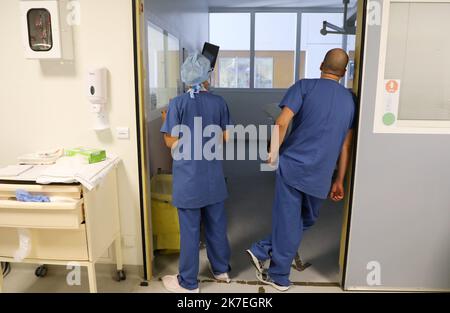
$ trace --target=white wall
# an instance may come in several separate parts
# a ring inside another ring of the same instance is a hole
[[[136,137],[132,21],[132,5],[130,0],[79,0],[81,7],[81,24],[73,28],[75,59],[73,63],[62,64],[52,61],[25,60],[21,40],[21,28],[19,14],[19,0],[2,0],[0,6],[2,17],[0,21],[0,35],[2,39],[0,65],[0,166],[15,163],[17,155],[53,147],[65,147],[88,146],[103,148],[121,157],[123,161],[119,169],[119,192],[122,233],[134,243],[134,247],[125,248],[124,253],[125,264],[142,264],[138,179],[137,141]],[[97,134],[92,128],[92,115],[84,92],[86,71],[90,66],[106,66],[110,72],[110,88],[109,115],[112,130]],[[116,139],[114,129],[118,126],[128,126],[132,134],[130,140],[120,141]]]

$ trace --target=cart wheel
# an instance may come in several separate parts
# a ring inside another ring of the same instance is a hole
[[[48,271],[48,269],[46,265],[42,265],[38,267],[37,267],[35,271],[35,276],[41,278],[46,276]]]
[[[126,274],[124,270],[120,270],[118,271],[117,272],[117,280],[118,282],[126,280]]]

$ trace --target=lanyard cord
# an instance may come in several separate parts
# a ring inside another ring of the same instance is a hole
[[[191,100],[192,99],[195,99],[195,94],[199,94],[202,91],[207,91],[203,84],[196,84],[198,85],[191,86],[191,88],[187,91],[190,95]]]

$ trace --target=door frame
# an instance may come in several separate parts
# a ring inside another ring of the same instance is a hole
[[[148,145],[147,142],[147,131],[145,113],[145,89],[144,85],[145,79],[145,66],[143,54],[143,46],[144,22],[144,4],[143,0],[132,0],[133,30],[133,40],[135,93],[137,136],[137,146],[138,160],[140,207],[142,246],[144,273],[144,280],[148,281],[152,279],[153,271],[153,234],[150,219],[150,176],[147,158]]]
[[[401,2],[405,3],[426,2],[425,0],[363,0],[367,3],[364,9],[363,32],[361,64],[358,88],[359,104],[362,101],[369,101],[368,105],[364,103],[359,108],[359,120],[358,127],[359,135],[355,142],[356,148],[363,136],[369,135],[373,138],[376,137],[385,137],[385,134],[376,133],[373,128],[374,119],[376,118],[375,112],[376,98],[378,91],[380,81],[379,76],[381,65],[384,69],[384,62],[381,57],[385,52],[386,47],[383,42],[388,34],[385,27],[389,27],[389,22],[385,14],[387,9],[385,5],[390,7],[391,3]],[[356,239],[361,237],[354,234],[354,228],[350,237],[352,216],[354,220],[357,218],[356,212],[351,213],[353,202],[360,201],[353,197],[355,187],[352,182],[350,205],[350,213],[347,234],[346,251],[344,255],[345,261],[345,267],[342,284],[343,290],[350,291],[414,291],[425,292],[429,291],[440,292],[448,291],[448,289],[438,289],[426,287],[406,287],[396,281],[394,287],[384,286],[372,286],[366,285],[364,275],[360,271],[366,269],[366,264],[362,264],[355,256],[361,254],[353,248],[351,264],[349,264],[349,245],[350,239],[354,248]],[[357,278],[358,282],[351,286],[346,286],[353,278],[355,272],[359,273]],[[380,3],[381,13],[381,18],[374,15],[377,9],[372,5]],[[450,0],[434,0],[429,3],[449,3]],[[350,271],[348,266],[354,267],[353,263],[358,263],[358,269]],[[367,242],[358,242],[358,248],[367,246]],[[352,181],[357,178],[354,172],[356,163],[352,165],[353,170]],[[361,124],[363,117],[362,112],[366,120],[365,126]],[[373,49],[366,49],[366,47],[378,48],[381,50]],[[395,134],[390,136],[400,138]],[[367,168],[368,162],[363,165]],[[360,182],[358,186],[364,186]],[[398,140],[392,143],[399,143]],[[357,230],[360,234],[361,229]],[[375,63],[378,66],[374,68]],[[360,216],[364,214],[360,212]]]
[[[362,104],[361,91],[363,79],[364,60],[366,37],[366,24],[368,5],[368,0],[358,0],[357,17],[357,28],[355,54],[355,74],[353,91],[357,98],[356,109],[356,124],[358,127],[355,128],[351,155],[350,164],[347,172],[346,191],[346,195],[344,206],[344,212],[341,237],[339,263],[340,269],[340,284],[343,291],[345,287],[348,256],[348,250],[350,237],[351,221],[353,197],[355,172],[356,166],[356,161],[360,112]]]
[[[143,53],[144,42],[143,42],[145,22],[144,14],[145,10],[143,0],[132,0],[133,28],[133,43],[135,83],[136,114],[137,136],[138,141],[137,150],[138,156],[139,186],[141,222],[142,245],[144,272],[144,280],[148,281],[152,279],[153,273],[153,233],[150,221],[151,208],[150,199],[150,176],[148,160],[148,154],[147,131],[145,115],[145,61]],[[346,192],[347,196],[344,205],[344,214],[342,227],[339,262],[340,268],[340,287],[344,289],[346,276],[349,238],[351,219],[352,204],[354,185],[353,187],[354,180],[356,153],[356,145],[358,141],[358,131],[355,132],[350,164],[347,174]],[[360,93],[362,83],[364,48],[366,28],[366,21],[368,0],[358,0],[357,27],[357,31],[355,55],[355,74],[353,90],[357,96],[357,111],[359,111],[361,102]],[[211,12],[218,12],[229,11],[222,8],[213,8]],[[233,12],[242,11],[242,8],[239,10],[232,9]],[[285,8],[279,11],[286,11]]]

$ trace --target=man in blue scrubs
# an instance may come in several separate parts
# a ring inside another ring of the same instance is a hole
[[[215,159],[207,158],[202,153],[206,143],[212,139],[203,135],[206,128],[216,127],[220,133],[220,147],[227,138],[226,128],[230,123],[229,111],[226,103],[223,98],[208,92],[208,81],[211,70],[210,60],[199,54],[193,54],[188,57],[182,67],[181,78],[190,88],[188,92],[170,101],[167,114],[163,114],[164,123],[161,129],[167,146],[172,149],[173,160],[173,205],[178,208],[180,228],[180,244],[179,275],[163,276],[163,284],[169,291],[178,293],[189,292],[199,292],[197,277],[199,270],[199,251],[201,222],[203,222],[207,253],[212,274],[218,280],[229,283],[230,279],[228,275],[229,269],[230,250],[227,235],[227,223],[224,202],[228,195],[222,165],[221,157]],[[183,150],[177,153],[176,149]],[[180,145],[183,140],[185,145]]]
[[[333,49],[328,52],[321,66],[321,78],[300,80],[290,88],[280,104],[282,111],[276,122],[278,128],[279,144],[271,148],[270,162],[279,162],[276,178],[275,196],[272,215],[272,234],[260,241],[253,244],[247,252],[257,270],[257,276],[259,280],[281,291],[289,289],[290,284],[289,277],[291,265],[299,247],[303,232],[314,224],[318,217],[321,204],[328,194],[333,201],[341,201],[344,197],[344,179],[349,158],[352,139],[355,105],[351,92],[338,83],[345,74],[349,56],[343,49]],[[292,130],[285,140],[287,129],[292,120]],[[270,266],[267,271],[263,266],[266,260],[270,260]],[[331,178],[338,163],[337,174],[333,183]]]

